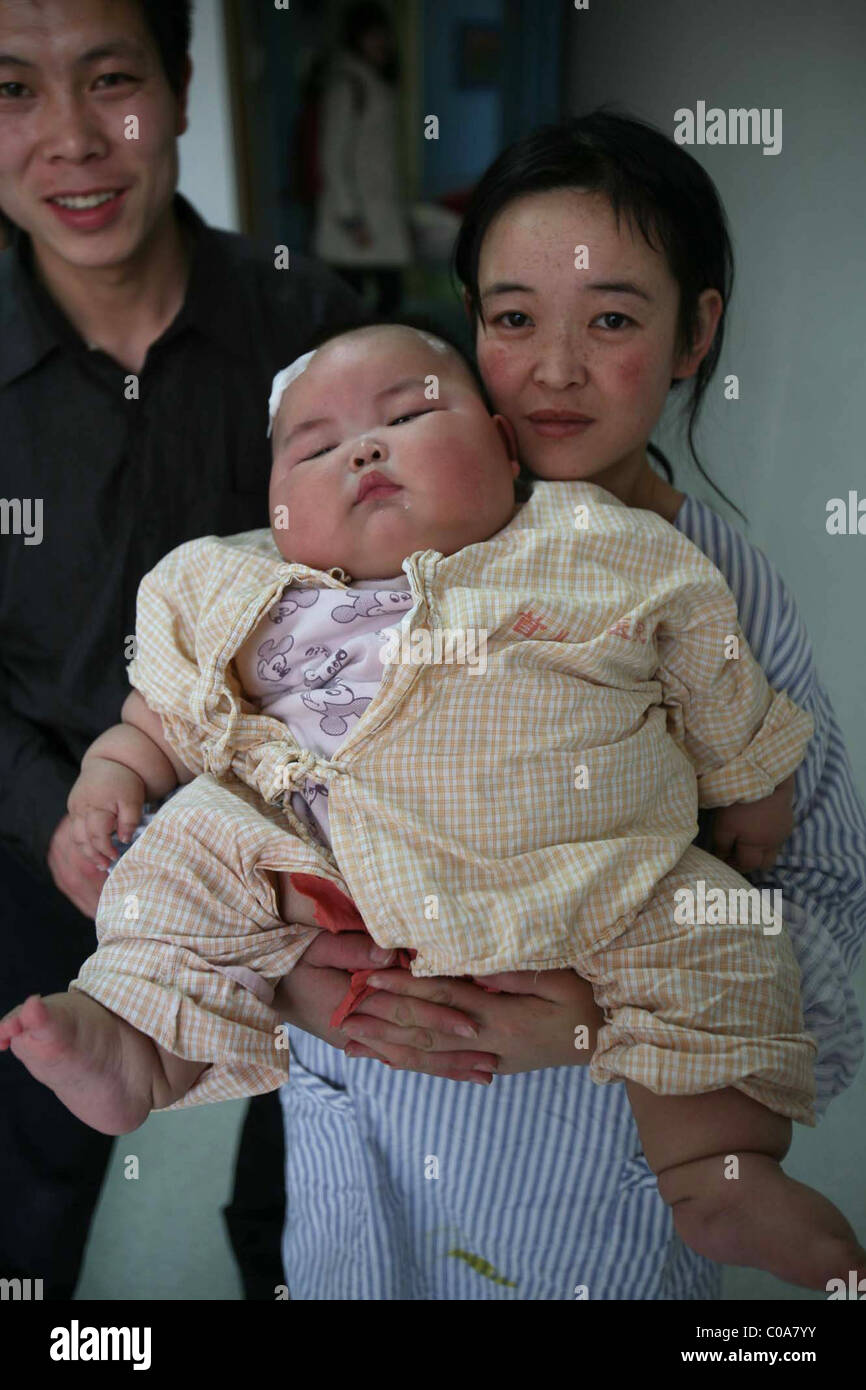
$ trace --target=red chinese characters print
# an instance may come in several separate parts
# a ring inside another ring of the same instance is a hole
[[[511,630],[521,636],[532,637],[538,632],[547,631],[547,624],[541,621],[541,617],[537,616],[529,609],[520,613],[512,626]],[[562,628],[557,632],[551,635],[549,641],[563,641],[568,640],[568,629]]]
[[[629,640],[645,644],[649,639],[646,625],[642,620],[634,621],[629,618],[622,618],[607,631],[611,634]]]

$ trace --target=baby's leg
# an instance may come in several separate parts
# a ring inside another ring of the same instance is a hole
[[[75,991],[45,997],[32,996],[0,1022],[0,1051],[8,1046],[37,1079],[48,1085],[73,1114],[105,1134],[123,1134],[140,1127],[152,1109],[162,1109],[183,1098],[208,1064],[175,1056],[132,1025],[84,993]],[[315,926],[315,902],[296,891],[288,872],[266,871],[274,885],[282,919],[288,923]]]
[[[47,1084],[74,1115],[102,1133],[120,1135],[140,1127],[152,1109],[165,1108],[183,1097],[208,1065],[178,1057],[86,994],[74,991],[45,997],[34,995],[0,1021],[0,1051],[9,1047],[35,1078]],[[274,886],[283,922],[315,926],[315,903],[294,889],[288,872],[266,871]]]
[[[689,1096],[663,1096],[628,1080],[627,1089],[647,1160],[657,1177],[660,1195],[672,1209],[676,1231],[690,1248],[719,1263],[758,1267],[794,1284],[826,1291],[827,1280],[839,1276],[847,1281],[850,1270],[866,1276],[866,1254],[842,1213],[817,1191],[787,1176],[779,1165],[790,1145],[792,1123],[733,1087]]]
[[[36,1078],[48,1086],[74,1115],[104,1134],[120,1135],[140,1127],[152,1109],[160,1109],[183,1097],[207,1065],[174,1056],[124,1020],[84,993],[74,991],[45,997],[34,995],[0,1021],[0,1050],[10,1049]]]
[[[315,918],[316,904],[314,900],[301,894],[292,884],[290,871],[266,871],[275,888],[280,917],[288,924],[292,923],[309,926],[322,926]]]
[[[815,1041],[803,1029],[798,967],[788,937],[775,921],[755,914],[749,884],[726,865],[690,846],[677,866],[657,886],[650,899],[621,932],[581,964],[580,973],[591,980],[597,1003],[607,1015],[590,1066],[594,1080],[625,1080],[649,1164],[658,1177],[661,1196],[673,1209],[675,1227],[690,1247],[714,1260],[763,1268],[792,1283],[825,1290],[827,1280],[856,1269],[866,1273],[866,1256],[844,1217],[822,1195],[785,1175],[779,1164],[791,1141],[791,1119],[813,1124]],[[726,908],[719,921],[702,923],[680,908],[697,902],[696,888],[702,881],[706,890],[719,888]]]
[[[314,868],[318,860],[285,829],[278,813],[263,815],[252,790],[201,777],[178,793],[113,869],[104,888],[98,916],[99,949],[83,965],[67,993],[31,997],[0,1022],[0,1051],[9,1049],[80,1118],[101,1132],[120,1135],[138,1127],[152,1110],[272,1090],[287,1077],[287,1058],[270,997],[272,988],[308,944],[309,932],[287,929],[274,915],[262,877],[261,861]]]

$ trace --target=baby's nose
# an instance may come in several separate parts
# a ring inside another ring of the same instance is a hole
[[[352,457],[353,465],[362,466],[369,463],[382,461],[388,457],[387,447],[380,441],[363,439],[359,442],[354,451]]]

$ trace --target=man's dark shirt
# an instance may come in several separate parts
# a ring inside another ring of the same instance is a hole
[[[171,548],[201,535],[230,534],[268,525],[269,442],[266,437],[268,398],[273,374],[304,351],[312,334],[359,318],[358,304],[349,290],[326,268],[293,254],[290,269],[282,269],[242,237],[209,228],[178,194],[175,211],[193,238],[190,278],[182,310],[148,352],[135,397],[130,370],[100,350],[89,349],[33,274],[30,240],[18,232],[11,249],[0,254],[0,499],[43,499],[42,544],[25,544],[25,535],[0,534],[0,843],[45,879],[47,850],[87,746],[118,719],[130,687],[126,675],[139,581]]]

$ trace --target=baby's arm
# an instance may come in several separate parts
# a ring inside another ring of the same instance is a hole
[[[779,851],[792,832],[794,823],[793,813],[794,779],[793,774],[777,786],[771,795],[750,803],[736,803],[718,809],[713,815],[711,852],[724,861],[744,873],[770,870],[774,865]]]
[[[668,605],[655,634],[659,663],[655,675],[662,685],[669,732],[691,760],[698,778],[699,804],[706,809],[719,809],[714,819],[715,853],[745,872],[773,863],[775,854],[792,830],[793,772],[801,761],[814,726],[811,716],[782,693],[770,687],[739,626],[735,600],[719,572],[702,557],[690,567],[695,576]]]
[[[85,753],[80,774],[70,793],[68,804],[73,838],[85,857],[106,870],[118,855],[109,838],[116,826],[120,840],[130,839],[140,819],[144,800],[160,800],[178,785],[191,781],[194,776],[177,757],[165,738],[160,716],[150,709],[139,691],[132,690],[121,711],[122,722],[103,733]]]

